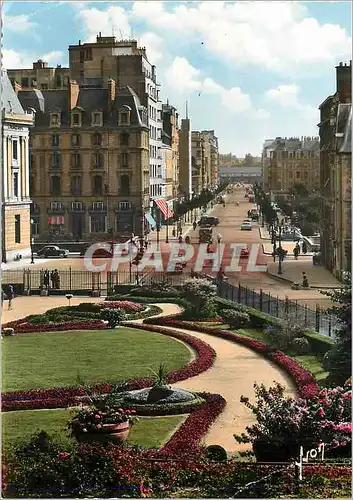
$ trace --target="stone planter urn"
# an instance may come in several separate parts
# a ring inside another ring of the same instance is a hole
[[[131,426],[129,422],[124,422],[117,424],[103,424],[101,428],[97,430],[84,432],[82,424],[78,423],[76,428],[73,433],[78,442],[96,442],[105,443],[110,442],[116,444],[121,444],[126,441],[128,437],[130,432]]]

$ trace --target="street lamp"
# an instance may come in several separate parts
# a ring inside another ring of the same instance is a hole
[[[159,236],[160,230],[160,223],[158,222],[156,226],[157,236],[157,250],[159,250],[160,238],[160,234]]]
[[[34,260],[33,243],[33,227],[34,221],[32,218],[30,221],[30,238],[31,256],[31,264],[34,264]]]
[[[170,243],[169,242],[169,223],[167,219],[166,224],[166,244]]]

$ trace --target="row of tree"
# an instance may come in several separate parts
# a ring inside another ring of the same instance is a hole
[[[198,208],[205,207],[213,200],[223,191],[224,191],[229,183],[229,181],[225,181],[219,185],[216,189],[212,191],[207,188],[202,190],[198,195],[194,195],[186,198],[182,201],[178,202],[174,208],[175,217],[173,218],[176,220],[190,211]]]

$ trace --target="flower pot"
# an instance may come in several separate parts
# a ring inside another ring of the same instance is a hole
[[[121,444],[127,439],[130,432],[131,426],[129,422],[124,422],[117,424],[105,424],[99,429],[92,431],[83,432],[83,427],[81,424],[78,429],[78,430],[74,432],[76,439],[80,442],[111,442],[115,444]]]

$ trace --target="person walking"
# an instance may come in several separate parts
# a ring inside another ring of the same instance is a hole
[[[305,272],[302,272],[302,284],[303,288],[309,288],[309,285],[307,275]]]
[[[44,273],[43,279],[43,283],[44,287],[48,290],[49,289],[50,281],[50,275],[48,270],[45,270]]]
[[[7,296],[8,300],[8,310],[12,310],[12,302],[14,298],[14,290],[12,285],[9,285],[8,290]]]
[[[195,220],[193,223],[193,230],[195,231],[197,227],[197,224]]]
[[[300,248],[298,244],[297,243],[293,251],[294,256],[295,260],[298,260],[298,257],[300,253]]]
[[[307,245],[305,241],[303,241],[302,246],[302,250],[303,254],[306,254],[308,250],[307,249]]]

